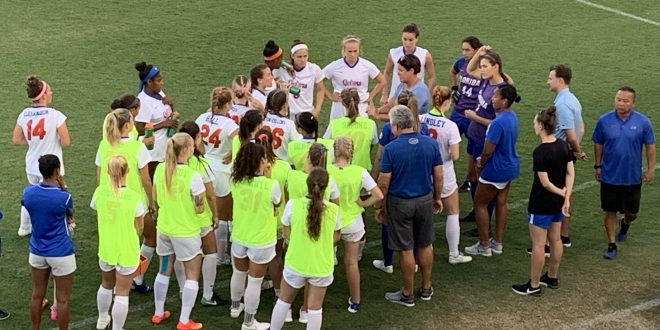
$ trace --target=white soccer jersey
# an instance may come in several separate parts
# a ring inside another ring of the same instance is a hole
[[[277,70],[273,72],[277,74],[276,78],[293,86],[300,88],[300,94],[297,95],[289,94],[288,101],[289,108],[291,115],[294,115],[301,112],[311,112],[314,108],[313,100],[315,84],[323,81],[324,77],[323,73],[318,65],[308,62],[306,66],[300,70],[296,70],[293,77],[287,70]]]
[[[229,114],[232,120],[238,125],[239,125],[240,121],[247,111],[250,109],[249,104],[240,104],[232,103],[232,105],[229,111]]]
[[[300,140],[303,138],[301,134],[297,132],[295,124],[292,120],[270,113],[268,113],[263,123],[263,128],[270,130],[273,136],[273,150],[276,156],[280,159],[288,162],[288,145],[289,141]]]
[[[138,114],[135,118],[135,122],[150,123],[154,125],[158,124],[166,120],[172,113],[172,108],[168,105],[163,104],[162,99],[166,96],[161,90],[159,98],[152,97],[147,94],[143,90],[137,95],[140,100],[140,109]],[[167,138],[167,128],[163,128],[153,132],[155,140],[153,149],[150,152],[152,161],[163,162],[165,161]]]
[[[323,73],[326,78],[331,80],[333,87],[335,93],[340,93],[344,88],[353,87],[357,89],[361,102],[359,106],[361,115],[366,115],[366,102],[369,98],[368,85],[370,79],[375,79],[380,73],[379,69],[371,62],[365,59],[360,57],[356,63],[352,66],[348,65],[344,58],[339,59],[332,62],[323,69]],[[331,113],[331,119],[333,119],[345,116],[346,112],[341,102],[333,102]]]
[[[229,137],[238,130],[238,126],[232,119],[227,116],[215,114],[208,112],[200,115],[195,121],[199,127],[202,140],[205,145],[205,157],[213,171],[231,171],[231,164],[223,164],[224,159],[231,151],[232,142]]]
[[[59,158],[61,165],[61,174],[64,175],[64,166],[62,156],[62,148],[57,131],[58,128],[65,123],[67,117],[57,110],[49,107],[34,106],[26,108],[21,112],[16,122],[21,128],[28,145],[28,150],[26,154],[26,174],[41,177],[39,169],[38,159],[43,155],[52,154]]]
[[[252,88],[251,93],[253,99],[257,101],[265,108],[267,99],[267,95],[269,94],[269,90],[268,92],[263,92],[255,88]]]
[[[403,57],[404,53],[403,46],[398,47],[390,49],[389,55],[391,60],[393,63],[392,84],[390,89],[389,98],[392,98],[396,96],[395,92],[397,88],[401,82],[398,73],[397,63],[399,59]],[[425,66],[426,56],[428,52],[426,49],[420,47],[416,47],[413,53],[420,60],[421,66],[420,71],[416,76],[424,82],[425,70]]]
[[[429,135],[438,143],[443,163],[443,181],[448,184],[456,182],[454,169],[453,166],[453,160],[450,154],[450,146],[461,142],[461,137],[457,125],[449,119],[428,113],[426,114],[420,115],[420,123],[426,123],[429,128]]]

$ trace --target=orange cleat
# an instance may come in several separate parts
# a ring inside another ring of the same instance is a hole
[[[203,325],[201,323],[197,323],[192,320],[190,320],[186,323],[185,324],[179,321],[177,325],[177,330],[197,330],[202,329]]]
[[[170,312],[165,310],[162,316],[153,315],[151,319],[151,321],[154,325],[158,325],[170,317]]]

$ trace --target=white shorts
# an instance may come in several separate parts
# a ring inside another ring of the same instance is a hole
[[[224,197],[228,195],[231,191],[231,173],[227,171],[223,170],[213,170],[213,172],[215,179],[213,183],[215,195],[219,197]]]
[[[201,227],[200,232],[200,238],[204,238],[205,237],[210,233],[213,231],[214,231],[213,226],[207,226],[205,227]]]
[[[28,182],[32,185],[35,185],[41,182],[42,181],[42,177],[40,175],[36,175],[28,174],[27,175]]]
[[[202,254],[201,245],[201,240],[200,236],[186,237],[171,237],[157,231],[157,240],[156,253],[160,256],[168,256],[174,254],[177,260],[184,261],[188,261]]]
[[[275,258],[276,254],[276,249],[274,243],[273,246],[256,248],[252,247],[247,247],[236,242],[232,242],[231,249],[232,256],[239,259],[243,259],[248,258],[252,262],[258,264],[267,264]]]
[[[34,254],[30,253],[29,256],[29,263],[31,267],[38,269],[51,269],[51,274],[56,277],[65,276],[70,274],[74,272],[77,267],[76,263],[75,254],[72,254],[68,256],[60,257],[46,257],[38,256]]]
[[[340,230],[341,238],[343,241],[350,242],[356,242],[361,240],[365,233],[364,224],[363,220],[361,215],[357,215],[359,216],[354,220],[352,224]]]
[[[480,177],[479,180],[480,183],[491,185],[495,187],[496,189],[501,190],[505,188],[510,183],[508,182],[492,182],[485,180],[484,179]]]
[[[326,287],[330,286],[333,282],[334,278],[332,274],[328,276],[324,277],[310,277],[302,275],[285,265],[283,272],[283,277],[286,282],[292,287],[298,289],[302,288],[306,282],[316,287]]]
[[[441,194],[441,198],[444,198],[448,197],[456,191],[458,187],[456,180],[456,176],[454,171],[453,164],[447,166],[443,165],[443,188]]]
[[[127,276],[133,274],[137,270],[139,265],[137,266],[128,267],[124,267],[119,265],[110,265],[104,261],[100,259],[99,260],[99,265],[100,269],[104,272],[110,272],[114,270],[121,275]]]

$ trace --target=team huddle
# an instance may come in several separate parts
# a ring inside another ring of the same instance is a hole
[[[384,71],[360,55],[360,38],[349,34],[341,42],[343,56],[322,68],[309,61],[310,51],[305,42],[294,40],[287,63],[283,49],[270,40],[263,49],[263,63],[232,79],[231,86],[212,88],[209,108],[191,121],[181,121],[172,99],[163,92],[164,75],[155,65],[137,62],[139,95],[124,94],[113,101],[102,125],[103,136],[95,158],[97,185],[89,206],[96,211],[98,222],[98,263],[103,275],[97,294],[97,329],[123,329],[129,310],[129,293],[153,294],[155,309],[150,323],[161,325],[172,315],[166,308],[171,274],[175,273],[181,305],[177,329],[202,329],[202,324],[189,318],[201,291],[201,306],[229,305],[230,318],[243,316],[242,329],[280,329],[293,319],[292,308],[299,290],[303,289],[297,320],[309,329],[321,329],[323,303],[339,258],[343,261],[349,290],[346,308],[352,314],[361,308],[361,283],[359,266],[366,240],[366,209],[372,207],[381,229],[382,259],[373,260],[373,267],[392,274],[394,250],[399,254],[402,288],[384,294],[387,301],[413,308],[416,298],[426,301],[432,298],[433,243],[435,239],[434,214],[445,213],[449,265],[468,263],[475,257],[502,254],[507,220],[507,197],[512,182],[520,175],[520,157],[515,149],[520,125],[512,105],[522,100],[497,53],[474,36],[462,39],[462,55],[449,70],[449,86],[438,86],[431,52],[418,46],[419,29],[412,23],[402,30],[402,46],[390,50]],[[47,82],[31,75],[25,84],[32,105],[20,112],[12,142],[27,145],[26,168],[29,185],[23,192],[19,236],[30,235],[29,254],[33,287],[30,308],[33,329],[39,329],[49,280],[55,281],[51,317],[63,329],[69,328],[69,299],[76,263],[72,237],[75,226],[72,198],[65,183],[62,147],[70,144],[65,115],[49,106],[54,94]],[[532,243],[529,282],[511,287],[519,295],[541,295],[541,286],[558,289],[558,271],[564,247],[571,245],[569,228],[576,161],[588,159],[580,144],[585,133],[580,102],[569,90],[571,69],[561,63],[550,67],[547,80],[550,90],[557,94],[553,105],[537,113],[532,124],[541,142],[532,154],[534,175],[527,215]],[[649,119],[634,109],[635,90],[624,86],[616,92],[614,110],[601,116],[592,135],[596,176],[601,184],[601,201],[609,243],[602,257],[613,259],[638,213],[642,182],[651,182],[655,167],[655,136]],[[460,251],[459,190],[470,191],[474,208],[468,217],[477,224],[471,235],[479,240]],[[276,298],[269,323],[255,320],[262,290],[273,288]],[[229,301],[214,292],[217,266],[232,266]],[[453,162],[459,159],[462,137],[467,139],[466,180],[460,188]],[[153,285],[144,277],[156,253],[159,267]],[[414,292],[414,275],[419,269],[422,285]],[[332,101],[330,114],[322,113],[325,99]],[[318,117],[330,116],[327,128],[320,127]],[[642,172],[642,148],[646,148],[647,170]],[[547,272],[543,272],[546,257],[550,258]],[[337,247],[341,240],[342,251],[338,259]],[[329,79],[332,91],[324,86]],[[494,213],[494,232],[490,220]]]

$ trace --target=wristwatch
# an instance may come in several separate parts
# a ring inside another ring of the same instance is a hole
[[[601,169],[602,167],[602,165],[594,165],[594,169]]]

